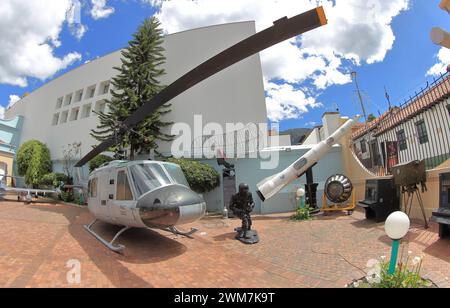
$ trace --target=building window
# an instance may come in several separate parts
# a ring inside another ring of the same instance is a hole
[[[132,194],[127,175],[124,171],[119,171],[117,177],[117,183],[116,200],[126,201],[133,200],[133,198]]]
[[[83,96],[83,89],[82,89],[78,91],[77,91],[75,95],[75,102],[80,102],[82,100]]]
[[[428,140],[428,135],[426,126],[424,120],[421,120],[415,124],[420,144],[423,144],[428,143],[429,139]]]
[[[100,89],[101,93],[99,94],[103,95],[108,94],[110,89],[110,82],[108,81],[104,82],[103,82],[100,87],[101,87]]]
[[[83,106],[81,118],[86,118],[90,117],[91,111],[91,104],[88,104]]]
[[[448,107],[447,108],[449,115],[450,117],[450,104],[446,106]]]
[[[367,152],[367,147],[366,142],[363,138],[360,143],[361,151],[363,154]]]
[[[86,97],[87,99],[92,98],[95,96],[96,85],[94,85],[90,87],[87,90]]]
[[[59,119],[60,114],[58,113],[53,116],[52,125],[54,126],[58,125]]]
[[[56,105],[56,109],[60,109],[62,107],[63,101],[63,97],[59,97],[61,98],[58,98]]]
[[[73,108],[75,109],[72,109],[70,117],[70,121],[75,121],[77,120],[79,115],[79,110],[81,109],[77,108]]]
[[[397,138],[399,146],[399,150],[402,151],[407,150],[407,141],[405,132],[403,129],[397,132]]]
[[[70,94],[65,97],[64,106],[67,106],[71,104],[72,102],[72,94]]]
[[[105,113],[106,109],[106,101],[102,100],[100,101],[98,101],[95,105],[95,112],[100,113]]]
[[[68,111],[64,111],[61,115],[61,119],[60,124],[62,124],[67,123],[68,117],[68,113],[69,113]]]

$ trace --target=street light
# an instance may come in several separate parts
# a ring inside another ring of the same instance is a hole
[[[410,221],[409,217],[404,212],[399,211],[391,214],[387,219],[385,225],[385,231],[388,236],[393,240],[391,257],[390,261],[389,274],[393,275],[395,272],[398,256],[399,244],[401,239],[408,233],[410,226]]]
[[[300,202],[300,208],[304,208],[305,206],[304,202],[305,200],[304,198],[306,194],[305,189],[301,188],[299,188],[296,193],[296,196],[297,202]]]

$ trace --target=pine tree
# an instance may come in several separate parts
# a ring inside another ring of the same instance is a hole
[[[98,113],[100,123],[91,134],[95,139],[101,142],[111,137],[117,137],[117,133],[121,123],[140,107],[149,101],[164,88],[158,79],[165,74],[162,66],[165,62],[163,43],[163,34],[160,28],[160,23],[157,18],[153,17],[144,21],[129,43],[129,47],[122,52],[121,67],[115,67],[119,74],[112,79],[113,90],[111,91],[112,99],[106,102],[110,110],[106,113],[102,112]],[[148,153],[152,150],[158,153],[157,140],[172,141],[174,137],[163,132],[164,128],[174,124],[169,122],[164,122],[161,118],[171,111],[168,103],[156,111],[139,124],[123,133],[118,143],[111,151],[118,153],[120,149],[129,148],[129,160],[134,160],[136,154]]]

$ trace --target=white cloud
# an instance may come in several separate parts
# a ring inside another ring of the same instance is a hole
[[[67,17],[67,13],[72,4],[71,0],[2,0],[0,11],[0,83],[2,83],[24,87],[28,84],[28,77],[44,80],[54,75],[55,73],[81,59],[81,55],[76,52],[72,52],[60,57],[54,55],[54,49],[60,46],[59,36]]]
[[[301,115],[307,113],[309,109],[322,107],[321,103],[316,102],[315,98],[307,96],[302,90],[296,89],[288,83],[278,84],[271,82],[265,82],[266,96],[266,103],[268,112],[268,116],[271,121],[277,122],[286,119],[295,119],[301,117]]]
[[[21,99],[19,96],[15,95],[11,95],[9,96],[9,100],[8,107],[6,108],[10,108],[12,106]]]
[[[438,76],[442,73],[446,72],[447,68],[450,64],[450,49],[448,49],[444,47],[442,47],[437,55],[437,58],[439,62],[432,67],[431,67],[427,73],[427,76]]]
[[[388,51],[392,49],[395,39],[391,25],[393,18],[408,8],[409,0],[323,0],[319,1],[313,0],[296,1],[288,0],[170,0],[141,0],[159,8],[158,16],[167,33],[171,33],[208,25],[255,19],[258,31],[270,26],[274,21],[284,16],[291,16],[313,8],[319,3],[324,5],[329,22],[327,26],[312,31],[300,37],[278,45],[261,53],[264,75],[268,81],[278,80],[289,84],[283,89],[283,93],[289,89],[295,94],[303,82],[310,81],[313,86],[310,92],[321,91],[332,85],[341,85],[351,82],[349,65],[371,64],[383,61]],[[300,116],[298,110],[287,107],[282,101],[274,102],[278,96],[268,97],[269,118],[281,120]]]
[[[105,0],[91,0],[92,6],[92,8],[90,12],[93,19],[97,20],[100,19],[108,18],[109,16],[115,12],[115,10],[113,7],[107,6],[107,1]]]

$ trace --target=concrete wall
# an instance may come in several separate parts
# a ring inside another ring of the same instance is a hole
[[[117,73],[112,67],[121,65],[119,50],[79,67],[48,83],[12,106],[6,113],[7,119],[21,114],[24,118],[21,143],[33,139],[40,140],[49,146],[53,160],[61,160],[64,147],[73,142],[82,142],[82,155],[87,154],[97,142],[90,135],[90,130],[97,127],[98,119],[95,114],[86,117],[60,124],[62,115],[67,111],[71,116],[73,109],[91,105],[93,110],[102,100],[110,98],[110,94],[102,94],[101,85],[110,80]],[[172,112],[166,116],[166,121],[186,123],[193,127],[194,115],[203,115],[204,124],[215,121],[225,127],[225,123],[266,123],[267,117],[262,70],[259,55],[255,55],[229,68],[196,86],[173,100]],[[254,22],[242,22],[208,27],[187,31],[166,36],[164,42],[165,54],[167,58],[165,66],[166,74],[161,80],[163,84],[168,85],[206,60],[241,40],[250,36],[256,32]],[[58,98],[65,98],[71,94],[75,95],[81,90],[85,91],[82,100],[76,103],[74,98],[71,104],[57,109]],[[96,86],[95,96],[91,99],[86,96],[92,86]],[[168,144],[161,144],[160,152],[166,153],[171,150]],[[58,125],[53,125],[53,119],[59,113],[60,119]]]
[[[240,183],[247,183],[254,194],[255,204],[255,212],[265,214],[295,211],[298,207],[295,198],[297,189],[301,187],[303,188],[306,183],[306,177],[304,176],[289,185],[273,198],[262,203],[255,193],[257,189],[256,185],[263,180],[280,172],[290,165],[296,160],[305,154],[311,148],[307,146],[303,146],[289,152],[284,151],[279,153],[280,157],[280,162],[278,168],[271,170],[261,170],[260,159],[240,159],[236,161],[236,168],[237,186]],[[325,183],[329,176],[343,172],[341,165],[341,146],[335,146],[314,168],[314,181],[319,184],[318,193],[318,205],[322,206],[322,196]]]

